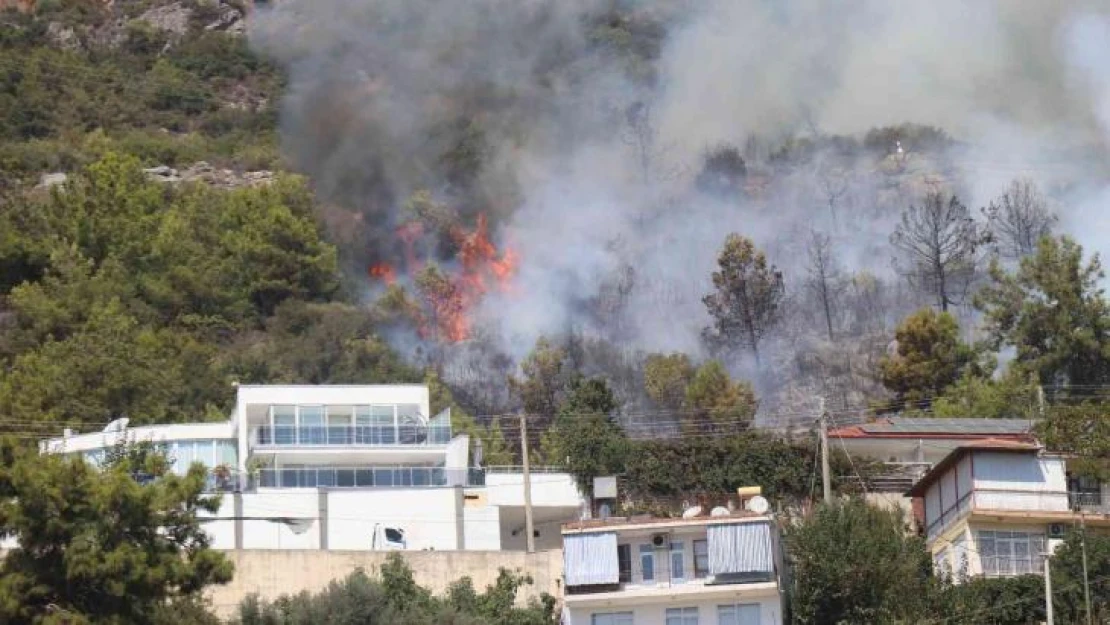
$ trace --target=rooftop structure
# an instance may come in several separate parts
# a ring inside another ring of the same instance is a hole
[[[732,512],[722,508],[713,516],[672,519],[640,517],[578,521],[563,525],[565,584],[564,621],[570,625],[688,624],[693,623],[762,624],[781,625],[783,608],[779,577],[780,568],[777,526],[770,516],[746,511]]]
[[[920,478],[906,494],[922,502],[920,520],[936,568],[957,577],[978,575],[1007,576],[1042,572],[1044,555],[1052,552],[1074,525],[1081,521],[1096,530],[1110,530],[1110,485],[1069,473],[1067,457],[1045,453],[1037,444],[995,438],[967,442],[955,449]]]
[[[205,524],[218,548],[301,549],[524,549],[523,476],[513,468],[475,467],[470,464],[468,435],[453,435],[449,409],[432,417],[427,386],[399,383],[395,385],[239,385],[234,410],[227,421],[130,427],[125,419],[114,422],[100,432],[66,435],[40,442],[41,452],[79,454],[98,464],[108,449],[125,442],[149,441],[167,452],[176,472],[183,473],[195,462],[209,468],[209,488],[226,493],[220,511]],[[560,523],[580,516],[583,501],[571,475],[540,471],[532,479],[538,547],[558,547]]]
[[[872,491],[903,492],[934,465],[960,446],[968,442],[988,438],[1034,443],[1033,421],[1021,419],[925,418],[884,417],[873,422],[834,428],[829,431],[830,440],[834,447],[840,447],[853,456],[869,458],[884,463],[888,469],[870,485]]]

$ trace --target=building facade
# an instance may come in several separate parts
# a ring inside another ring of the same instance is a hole
[[[745,512],[738,512],[725,516],[672,519],[613,519],[573,522],[563,527],[565,592],[564,601],[564,622],[568,625],[782,625],[783,607],[779,578],[781,568],[776,527],[771,517]]]
[[[921,525],[937,571],[950,575],[957,580],[974,576],[1011,576],[1043,573],[1044,556],[1052,553],[1074,527],[1082,524],[1094,531],[1110,531],[1110,486],[1070,474],[1067,457],[1046,453],[1035,444],[995,439],[987,439],[968,443],[955,449],[921,478],[906,494],[921,501]]]
[[[43,453],[81,454],[93,463],[102,462],[107,452],[121,443],[148,441],[163,449],[173,461],[173,471],[183,473],[195,462],[208,468],[210,490],[225,493],[219,511],[204,522],[217,549],[308,549],[363,550],[392,549],[481,550],[525,549],[523,476],[512,468],[471,467],[468,436],[452,434],[449,410],[431,417],[428,387],[418,385],[302,386],[239,386],[234,411],[225,422],[128,427],[126,422],[113,422],[102,432],[66,435],[40,443]],[[561,523],[580,517],[584,501],[570,475],[539,470],[531,477],[537,548],[558,548]]]

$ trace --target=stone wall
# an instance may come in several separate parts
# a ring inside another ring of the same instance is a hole
[[[242,550],[223,552],[235,566],[234,578],[229,584],[211,589],[206,593],[215,612],[224,617],[231,615],[245,596],[255,593],[266,599],[273,599],[283,594],[294,594],[306,590],[314,592],[326,587],[332,580],[340,580],[360,567],[373,577],[390,552],[298,550]],[[479,592],[495,581],[501,567],[532,575],[535,584],[522,589],[517,599],[523,602],[544,592],[562,597],[562,550],[551,550],[532,553],[501,551],[416,551],[400,552],[413,570],[416,582],[439,594],[460,577],[469,576]]]

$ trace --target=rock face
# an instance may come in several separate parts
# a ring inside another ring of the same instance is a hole
[[[180,171],[165,165],[144,169],[145,173],[152,179],[164,183],[195,182],[204,183],[217,188],[230,189],[268,185],[274,180],[275,174],[271,171],[263,170],[244,172],[237,172],[233,170],[216,168],[204,161],[200,161]]]
[[[188,31],[190,18],[192,14],[192,10],[186,7],[180,2],[175,2],[170,4],[160,6],[149,9],[137,18],[148,23],[155,28],[168,32],[178,37],[185,35]]]
[[[66,173],[62,172],[57,172],[53,173],[46,173],[41,175],[37,188],[49,188],[63,184],[67,181],[68,177]]]

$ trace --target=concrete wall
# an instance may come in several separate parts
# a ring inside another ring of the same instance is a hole
[[[234,579],[227,585],[206,592],[214,610],[223,617],[232,614],[241,600],[254,592],[266,599],[274,599],[283,594],[318,591],[334,580],[342,579],[361,566],[369,575],[375,575],[389,554],[380,552],[307,551],[232,551],[225,554],[235,566]],[[561,597],[562,550],[552,550],[528,554],[520,552],[439,551],[399,552],[413,569],[416,582],[440,593],[461,576],[469,576],[480,592],[495,581],[500,569],[520,570],[532,576],[534,584],[521,590],[517,599],[523,602],[544,592]]]
[[[705,601],[684,600],[665,603],[645,605],[641,603],[633,603],[626,605],[616,602],[613,606],[601,608],[578,608],[564,610],[567,625],[591,625],[592,615],[596,613],[632,612],[634,625],[666,625],[666,608],[697,608],[698,623],[713,624],[718,623],[718,605],[735,603],[744,604],[758,604],[760,608],[759,625],[779,625],[783,623],[782,606],[778,597],[770,598],[759,598],[731,600]]]
[[[375,525],[398,527],[404,530],[409,549],[418,550],[424,549],[453,550],[459,548],[458,521],[461,511],[458,491],[454,488],[426,488],[420,489],[332,490],[327,493],[328,510],[327,547],[334,550],[348,550],[371,549]]]

